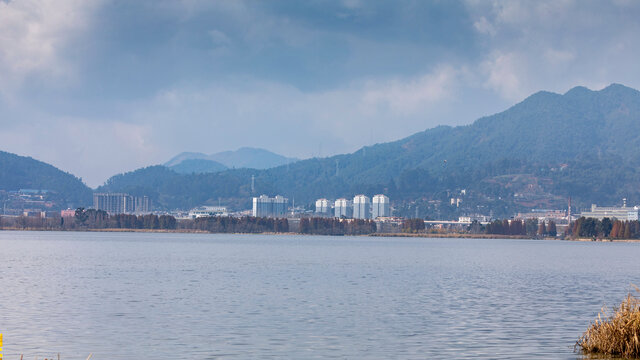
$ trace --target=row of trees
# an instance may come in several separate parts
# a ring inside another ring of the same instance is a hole
[[[424,220],[419,218],[413,218],[411,219],[405,219],[402,224],[402,232],[409,233],[415,233],[420,232],[425,230],[425,227]]]
[[[555,222],[553,221],[549,221],[546,225],[545,222],[540,222],[537,234],[540,236],[550,236],[554,237],[557,236],[557,227]]]
[[[202,217],[192,220],[180,221],[180,228],[185,229],[192,229],[217,233],[252,233],[275,232],[289,232],[289,226],[287,218],[270,218],[245,216],[240,218],[232,217]]]
[[[141,215],[121,214],[109,215],[106,211],[101,210],[78,208],[75,212],[74,220],[76,224],[67,224],[67,227],[75,226],[76,227],[92,229],[103,229],[107,228],[118,229],[159,229],[170,230],[176,228],[176,220],[173,216],[167,215],[159,215],[151,214]],[[60,222],[64,228],[64,217]]]
[[[485,230],[486,234],[513,235],[518,235],[535,237],[536,236],[557,236],[557,228],[554,221],[550,221],[546,223],[543,221],[539,223],[537,219],[529,219],[525,221],[517,219],[515,220],[508,220],[496,220],[486,225]]]
[[[0,217],[0,228],[38,229],[43,230],[72,230],[95,229],[162,229],[167,230],[176,229],[177,220],[172,216],[166,215],[153,215],[155,214],[139,215],[122,214],[110,215],[102,210],[78,208],[73,217],[46,218],[21,216],[17,217]]]
[[[514,220],[510,221],[505,219],[506,220],[496,220],[486,225],[485,230],[487,234],[510,235],[531,235],[527,231],[527,223],[521,220]],[[537,231],[537,225],[536,228]]]
[[[300,223],[299,232],[303,234],[332,235],[362,235],[376,232],[376,224],[374,220],[352,219],[323,218],[316,217],[312,218],[301,218]]]
[[[111,215],[102,210],[78,208],[75,212],[75,216],[68,218],[58,218],[18,217],[12,218],[0,217],[0,227],[26,229],[59,230],[108,229],[129,229],[196,230],[217,233],[263,233],[267,232],[282,233],[291,232],[287,218],[246,217],[204,217],[177,221],[173,216],[148,214],[144,215],[119,214]],[[297,232],[304,234],[339,235],[362,235],[376,232],[376,223],[372,220],[323,218],[301,218]]]
[[[50,230],[61,230],[61,218],[50,218],[30,217],[24,216],[12,217],[0,216],[0,229],[27,229]]]
[[[636,220],[631,221],[613,220],[613,221],[609,218],[598,219],[581,217],[574,222],[569,230],[569,234],[573,237],[605,238],[616,239],[636,239],[640,238],[640,222]]]

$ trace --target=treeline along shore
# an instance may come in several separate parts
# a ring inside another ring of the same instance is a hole
[[[203,217],[192,219],[178,219],[169,215],[155,215],[109,214],[102,210],[78,208],[72,217],[45,218],[25,216],[0,216],[0,230],[69,231],[110,231],[212,233],[254,233],[329,235],[339,236],[346,235],[355,235],[429,237],[474,238],[554,239],[575,240],[640,240],[640,221],[624,221],[606,218],[602,220],[582,217],[574,221],[562,233],[558,233],[556,225],[553,221],[545,222],[534,220],[497,220],[483,225],[477,222],[462,227],[435,229],[426,227],[423,219],[405,219],[390,232],[389,227],[381,226],[372,220],[317,217],[307,217],[296,219],[257,217],[248,216],[240,217]]]
[[[22,216],[10,217],[0,215],[0,229],[5,230],[81,231],[150,231],[183,232],[230,233],[294,233],[318,235],[366,235],[376,232],[376,223],[371,220],[324,218],[303,218],[291,225],[287,218],[274,218],[246,216],[242,217],[203,217],[192,219],[177,219],[173,216],[149,214],[143,215],[119,214],[109,214],[102,210],[78,208],[73,217],[46,218]]]
[[[573,238],[610,239],[608,240],[636,240],[640,239],[640,221],[636,220],[625,221],[619,220],[613,220],[609,218],[598,219],[581,217],[572,223],[572,225],[568,230]]]

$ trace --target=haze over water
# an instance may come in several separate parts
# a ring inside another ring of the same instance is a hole
[[[593,243],[523,240],[443,239],[122,233],[68,233],[0,232],[0,330],[4,335],[4,359],[44,357],[60,353],[62,359],[85,358],[91,352],[95,359],[339,358],[360,359],[506,358],[577,359],[572,346],[605,302],[609,307],[622,300],[632,283],[640,283],[640,243]]]

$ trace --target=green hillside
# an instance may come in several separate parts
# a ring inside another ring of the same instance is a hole
[[[577,87],[563,95],[540,91],[501,113],[479,119],[470,125],[455,127],[439,126],[397,141],[365,147],[353,153],[326,158],[305,160],[266,170],[229,170],[214,174],[184,175],[171,174],[154,180],[155,188],[145,184],[163,207],[188,206],[225,199],[231,204],[249,206],[251,174],[255,176],[256,193],[281,194],[296,199],[297,204],[308,204],[318,197],[349,197],[359,193],[386,193],[393,199],[398,214],[418,212],[421,216],[450,217],[466,213],[487,213],[491,208],[495,215],[507,215],[533,207],[556,208],[566,207],[567,198],[571,195],[580,208],[592,203],[615,204],[624,196],[633,204],[640,203],[640,177],[638,173],[640,136],[640,91],[614,84],[600,91]],[[123,190],[122,180],[112,179],[104,189]],[[450,197],[462,197],[462,207],[450,207]],[[147,181],[138,176],[140,186]],[[134,177],[134,173],[122,177]]]
[[[91,204],[92,200],[92,191],[81,180],[70,174],[62,171],[53,166],[29,157],[25,157],[6,152],[0,151],[0,190],[9,191],[14,191],[22,189],[26,189],[49,190],[51,199],[55,201],[58,207],[65,208],[68,206],[85,206]]]

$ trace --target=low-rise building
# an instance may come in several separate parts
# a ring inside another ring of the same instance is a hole
[[[60,215],[60,216],[64,218],[68,218],[75,217],[75,210],[71,209],[67,209],[65,210],[61,210]]]
[[[519,213],[514,218],[524,220],[553,221],[556,223],[568,221],[567,218],[567,210],[537,209],[533,209],[529,212]]]
[[[201,207],[195,208],[189,211],[188,217],[192,219],[203,217],[226,216],[228,216],[227,208],[220,206],[205,206]]]
[[[581,216],[588,218],[593,218],[601,220],[606,217],[612,219],[627,221],[637,220],[639,219],[640,207],[636,206],[632,207],[625,207],[626,204],[621,207],[599,207],[595,204],[592,204],[590,211],[582,211]]]
[[[473,215],[461,216],[458,219],[458,223],[465,224],[470,224],[474,222],[475,221],[479,223],[487,223],[492,219],[488,216],[476,214]]]

